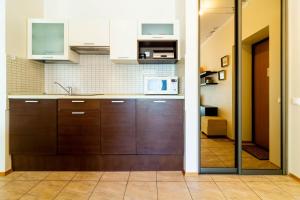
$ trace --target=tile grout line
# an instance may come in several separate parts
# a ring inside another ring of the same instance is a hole
[[[195,200],[194,199],[191,193],[190,188],[189,188],[185,178],[185,176],[183,177],[184,179],[184,181],[187,188],[190,196],[191,198],[191,200]]]
[[[213,182],[219,190],[225,199],[228,200],[228,198],[225,194],[224,192],[213,178],[212,177]]]
[[[157,171],[155,171],[156,173],[156,192],[157,200],[158,200],[159,196],[158,195],[158,182],[157,175]]]
[[[94,188],[90,194],[88,198],[88,199],[92,199],[91,198],[94,193],[96,188],[100,182],[101,179],[104,174],[104,172],[101,172],[101,175],[98,180]]]
[[[246,181],[241,180],[246,186],[247,187],[253,192],[254,192],[257,197],[262,200],[264,199],[255,191],[255,190],[250,187]]]
[[[126,184],[125,189],[123,196],[123,200],[125,199],[125,197],[128,185],[130,174],[131,176],[131,171],[129,171],[129,173]]]
[[[59,191],[55,196],[55,197],[52,198],[55,199],[59,196],[59,194],[63,193],[62,192],[72,180],[75,176],[77,174],[75,173],[73,177],[69,180],[60,180],[62,181],[66,181],[66,183]],[[47,177],[52,173],[51,171]]]

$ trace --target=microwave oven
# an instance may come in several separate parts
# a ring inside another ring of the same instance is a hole
[[[178,81],[178,77],[145,77],[144,80],[144,94],[151,94],[156,95],[154,94],[161,95],[177,95],[178,93],[178,85],[179,87]]]

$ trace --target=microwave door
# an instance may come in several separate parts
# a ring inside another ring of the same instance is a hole
[[[167,89],[167,80],[150,80],[148,83],[148,92],[152,94],[162,94],[166,93]]]

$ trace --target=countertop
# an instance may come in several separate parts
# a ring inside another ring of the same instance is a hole
[[[72,95],[72,96],[60,94],[47,94],[35,95],[25,94],[23,95],[8,95],[9,100],[10,99],[184,99],[184,95],[180,94],[181,95],[152,95],[134,94],[114,94],[94,95]]]

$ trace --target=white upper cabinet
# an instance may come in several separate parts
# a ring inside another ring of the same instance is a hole
[[[78,62],[78,55],[70,50],[68,42],[68,24],[66,21],[58,20],[33,19],[29,19],[28,24],[28,43],[27,47],[28,47],[27,53],[29,59],[40,60],[58,60],[65,61]]]
[[[69,45],[72,46],[109,46],[109,20],[96,18],[90,18],[86,19],[80,18],[74,18],[69,20]]]
[[[137,62],[137,21],[133,20],[112,20],[110,24],[110,57],[113,62],[118,63]]]
[[[179,23],[177,20],[165,21],[155,20],[157,21],[140,21],[138,24],[138,39],[141,40],[179,40]]]

